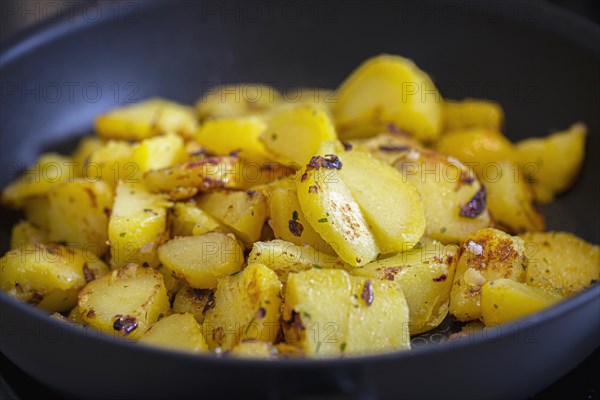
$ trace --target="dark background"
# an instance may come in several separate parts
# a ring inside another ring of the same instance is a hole
[[[81,3],[87,0],[0,0],[0,43],[4,42],[14,34],[47,18],[52,18],[52,10],[67,7]],[[600,350],[596,350],[593,354],[572,372],[537,395],[534,399],[600,399],[600,380],[597,379],[600,368]],[[30,399],[34,398],[53,399],[59,397],[31,379],[8,360],[0,353],[0,400]],[[551,0],[551,2],[570,11],[581,15],[596,23],[600,23],[600,1],[594,0]],[[28,11],[25,13],[12,13],[11,8],[17,1]],[[528,379],[525,375],[522,379]]]

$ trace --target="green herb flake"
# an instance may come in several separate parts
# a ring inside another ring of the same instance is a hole
[[[126,236],[126,232],[122,232],[118,235],[121,237],[122,237]]]
[[[292,213],[292,220],[296,221],[297,220],[299,219],[299,214],[295,209]]]
[[[318,223],[327,223],[328,221],[328,219],[326,218],[322,218],[318,220]]]
[[[276,141],[278,137],[277,133],[273,132],[271,135],[271,140],[275,141],[275,139]]]
[[[345,351],[347,346],[346,342],[344,342],[340,344],[340,351],[343,352]]]
[[[447,228],[445,227],[443,227],[440,229],[440,233],[445,233],[447,232]]]

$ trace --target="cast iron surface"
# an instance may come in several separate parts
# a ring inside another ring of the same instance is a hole
[[[1,49],[0,70],[3,88],[0,127],[0,155],[3,186],[42,151],[70,148],[75,138],[90,131],[94,116],[123,102],[134,101],[157,95],[191,103],[210,86],[225,82],[268,82],[282,89],[304,86],[335,87],[364,58],[384,52],[406,55],[431,74],[444,95],[451,98],[484,97],[499,101],[507,112],[506,133],[512,140],[547,133],[581,119],[590,127],[584,172],[571,192],[546,209],[549,228],[571,231],[594,243],[600,242],[597,175],[600,126],[597,113],[600,103],[598,26],[537,2],[461,3],[371,2],[321,3],[301,2],[270,8],[259,2],[258,14],[239,2],[229,3],[234,12],[215,2],[177,2],[125,3],[105,9],[99,19],[77,14],[35,30]],[[18,366],[37,379],[65,393],[104,398],[108,396],[163,397],[168,395],[193,396],[299,397],[311,394],[352,394],[367,398],[430,397],[524,397],[535,393],[573,368],[600,344],[600,286],[596,286],[560,305],[521,321],[457,341],[438,331],[426,339],[441,343],[418,346],[412,352],[342,360],[288,360],[280,362],[223,359],[167,352],[124,343],[85,328],[64,324],[0,294],[0,350]],[[18,217],[2,210],[0,240],[5,251],[11,225]]]

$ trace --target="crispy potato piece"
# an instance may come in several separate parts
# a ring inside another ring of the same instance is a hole
[[[16,249],[23,246],[40,244],[48,241],[45,233],[40,229],[29,221],[27,220],[23,220],[15,224],[12,228],[10,245],[11,249]]]
[[[119,182],[116,191],[115,200],[108,227],[111,255],[111,263],[113,267],[120,268],[130,263],[137,263],[143,266],[156,267],[159,263],[157,252],[159,245],[166,239],[167,215],[167,208],[171,205],[163,196],[150,193],[142,185],[130,184]]]
[[[526,245],[529,262],[525,281],[528,285],[550,291],[554,291],[563,296],[571,296],[581,291],[600,280],[600,247],[589,243],[572,234],[564,232],[529,232],[521,235]]]
[[[561,300],[560,296],[545,291],[541,289],[529,286],[524,283],[517,282],[511,279],[498,279],[484,283],[481,289],[481,310],[482,320],[486,326],[492,326],[504,323],[524,317],[549,307],[553,304]]]
[[[330,153],[331,146],[325,143],[323,148],[318,151],[319,156],[315,156],[303,171],[301,179],[297,181],[297,191],[300,205],[306,219],[325,241],[329,243],[343,261],[354,266],[361,266],[375,259],[380,252],[374,237],[369,228],[362,211],[345,182],[340,177],[340,170],[343,166],[338,157]]]
[[[314,268],[339,269],[352,269],[352,267],[343,262],[336,256],[319,251],[309,246],[299,246],[295,244],[281,240],[274,240],[267,242],[255,242],[248,257],[248,265],[257,263],[265,265],[274,271],[282,282],[285,283],[289,274],[293,272],[297,272]]]
[[[324,143],[320,151],[327,154],[337,154],[342,166],[339,176],[349,189],[360,208],[382,254],[387,254],[401,251],[405,249],[407,243],[413,244],[419,241],[425,231],[426,223],[424,209],[420,194],[414,186],[409,182],[394,168],[364,152],[357,150],[345,150],[333,145],[326,151],[328,143]]]
[[[242,248],[234,238],[223,233],[215,232],[210,232],[199,236],[179,237],[168,241],[159,247],[158,254],[160,261],[164,266],[172,271],[175,276],[193,288],[202,289],[210,289],[216,287],[218,278],[237,272],[241,269],[244,259]]]
[[[298,168],[308,162],[313,155],[318,151],[320,144],[324,141],[336,140],[337,138],[333,124],[326,112],[307,106],[288,106],[275,111],[269,116],[267,129],[262,132],[260,139],[269,151],[274,154],[284,163],[291,163]]]
[[[481,288],[487,281],[503,278],[511,279],[520,282],[524,282],[528,260],[526,255],[524,243],[522,239],[492,228],[488,228],[476,232],[468,237],[461,247],[450,297],[450,314],[459,321],[468,321],[482,318],[480,306]]]
[[[115,139],[131,141],[138,141],[167,132],[174,132],[184,137],[192,137],[197,128],[198,122],[193,108],[168,100],[157,98],[152,98],[142,102],[123,107],[117,108],[99,116],[96,120],[96,131],[99,136],[106,139]]]
[[[308,245],[322,252],[330,254],[335,254],[331,247],[313,228],[306,219],[300,205],[296,189],[294,185],[293,189],[279,188],[272,189],[268,198],[269,212],[269,224],[276,238],[284,240],[301,246]]]
[[[241,180],[242,166],[237,157],[229,156],[223,157],[209,157],[196,161],[192,161],[157,170],[153,170],[149,171],[144,174],[144,181],[146,185],[151,191],[168,193],[174,199],[179,200],[192,197],[199,192],[210,191],[216,189],[232,189],[241,188]]]
[[[142,140],[141,142],[133,147],[133,152],[131,156],[131,161],[134,162],[142,173],[152,170],[156,170],[168,167],[184,161],[185,155],[184,142],[181,137],[173,133],[167,133],[167,134]]]
[[[563,192],[571,186],[576,178],[583,164],[585,149],[585,138],[587,134],[587,127],[581,123],[576,123],[566,130],[555,133],[545,138],[531,138],[518,142],[516,146],[517,155],[523,172],[534,186],[537,200],[543,204],[551,202],[555,195]]]
[[[402,292],[393,283],[356,276],[349,276],[346,271],[312,269],[306,271],[290,274],[286,287],[283,311],[284,331],[287,342],[301,349],[308,356],[325,356],[345,354],[358,354],[410,348],[408,329],[408,308]]]
[[[468,99],[459,101],[445,101],[442,106],[443,114],[443,132],[477,128],[500,131],[504,120],[504,113],[501,106],[497,103],[489,100],[473,99]]]
[[[103,146],[91,153],[83,171],[84,176],[93,181],[100,179],[107,183],[114,189],[119,181],[123,181],[127,183],[135,183],[140,181],[140,166],[132,160],[135,146],[127,142],[121,141],[109,140]]]
[[[102,181],[93,182],[80,178],[63,183],[52,188],[48,193],[49,206],[48,211],[49,220],[48,239],[53,242],[65,242],[78,248],[91,251],[97,255],[102,255],[108,250],[108,227],[109,217],[113,203],[113,194],[109,185]]]
[[[442,322],[447,315],[451,288],[457,259],[457,245],[451,245],[445,246],[438,242],[434,241],[429,243],[420,243],[413,249],[408,249],[402,253],[370,263],[361,268],[350,271],[352,275],[395,282],[402,291],[406,299],[410,315],[410,335],[416,335],[434,329]]]
[[[214,119],[239,117],[266,112],[282,101],[280,93],[274,88],[268,85],[253,83],[239,83],[235,84],[230,84],[209,88],[208,92],[201,97],[197,102],[195,106],[199,117],[204,120],[210,118]]]
[[[86,278],[90,276],[91,271],[87,266],[84,254],[68,247],[57,245],[48,245],[37,244],[33,245],[27,245],[8,251],[0,260],[0,289],[4,291],[10,296],[29,303],[50,312],[59,312],[68,311],[76,305],[78,292],[86,283]]]
[[[440,135],[442,119],[441,97],[428,75],[417,67],[412,61],[402,57],[385,54],[366,60],[340,86],[338,96],[339,101],[333,105],[332,110],[340,138],[368,137],[377,134],[388,124],[392,124],[423,141],[435,140]]]
[[[472,129],[449,132],[442,137],[436,144],[436,150],[444,154],[455,157],[473,170],[480,179],[484,179],[491,174],[495,174],[496,170],[496,164],[501,161],[517,162],[517,154],[514,145],[498,131],[486,129]]]
[[[46,195],[50,189],[59,184],[66,181],[73,180],[76,174],[75,163],[68,157],[62,156],[55,153],[47,153],[41,155],[35,164],[22,173],[19,177],[4,188],[0,197],[0,202],[7,207],[18,208],[24,207],[27,200],[31,198]]]
[[[177,293],[174,298],[172,305],[173,312],[178,313],[187,313],[192,314],[198,323],[201,324],[204,322],[206,312],[211,308],[214,307],[215,301],[214,294],[214,290],[204,289],[195,289],[185,284]]]
[[[204,331],[211,350],[218,346],[225,350],[231,349],[246,339],[253,339],[273,343],[277,339],[280,328],[281,284],[274,272],[262,264],[254,264],[245,268],[241,273],[219,279],[215,296],[215,306],[206,312],[204,323]]]
[[[199,197],[198,206],[220,222],[232,230],[239,239],[249,246],[260,238],[263,225],[267,219],[268,210],[265,197],[260,193],[252,191],[245,192],[235,191],[216,191]]]
[[[476,231],[490,226],[491,220],[488,210],[485,190],[470,170],[457,160],[429,150],[410,148],[398,153],[398,158],[394,165],[402,174],[403,178],[414,185],[421,195],[425,213],[426,224],[425,235],[445,243],[457,243],[463,240],[470,234]]]
[[[215,219],[196,205],[195,201],[190,201],[186,202],[177,202],[171,210],[170,218],[171,230],[172,237],[199,235],[213,231],[226,231],[226,228]]]
[[[209,120],[204,122],[196,133],[195,138],[198,143],[212,153],[220,155],[225,155],[235,152],[241,159],[253,162],[261,163],[272,159],[272,157],[258,138],[267,129],[267,125],[263,118],[255,116],[250,116],[241,118],[233,118]]]
[[[175,276],[171,270],[162,265],[157,270],[162,274],[166,289],[167,289],[167,293],[172,304],[177,294],[181,290],[186,286],[182,281]],[[176,311],[179,312],[187,312],[185,311]]]
[[[206,352],[208,348],[203,336],[201,328],[191,314],[172,314],[160,320],[152,325],[139,339],[139,343],[168,348],[168,349],[177,350],[195,353]]]
[[[133,263],[121,269],[114,271],[86,285],[79,294],[78,307],[84,322],[104,332],[135,339],[140,338],[148,328],[169,311],[170,304],[162,275],[157,271],[151,268],[141,268]]]
[[[501,161],[496,164],[496,171],[493,177],[491,173],[483,180],[487,193],[487,204],[492,217],[497,225],[502,227],[506,231],[512,233],[518,233],[528,231],[542,231],[546,228],[544,218],[536,204],[531,186],[527,182],[519,169],[518,165],[505,161]]]
[[[277,353],[277,349],[272,343],[254,340],[247,340],[239,343],[227,354],[235,357],[248,358],[254,358],[267,359],[276,358]]]
[[[411,148],[420,149],[424,148],[419,141],[407,134],[401,131],[393,131],[380,134],[369,138],[361,139],[355,139],[348,142],[355,149],[367,152],[371,154],[378,159],[390,165],[394,165],[397,160],[401,158],[401,154]],[[349,147],[347,142],[344,147]]]

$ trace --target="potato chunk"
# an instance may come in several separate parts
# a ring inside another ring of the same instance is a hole
[[[0,260],[0,289],[4,291],[10,296],[37,306],[42,309],[52,312],[59,312],[68,311],[76,305],[78,292],[86,283],[86,278],[91,277],[93,273],[88,267],[84,254],[66,246],[34,244],[36,245],[27,245],[8,251]]]
[[[295,272],[306,270],[313,268],[338,269],[352,269],[352,267],[343,262],[336,256],[318,251],[309,246],[299,246],[292,243],[281,240],[273,240],[268,242],[255,242],[251,251],[248,257],[248,264],[250,265],[255,263],[264,264],[275,272],[281,281],[285,283],[289,274]]]
[[[428,141],[436,139],[440,133],[442,120],[441,97],[428,75],[417,67],[413,62],[403,57],[384,54],[367,60],[358,67],[342,84],[339,89],[338,100],[332,109],[339,136],[345,138],[372,136],[380,132],[387,124],[392,124],[421,140]]]
[[[132,264],[93,281],[84,287],[79,294],[78,308],[84,321],[88,324],[104,332],[135,339],[140,338],[146,330],[162,316],[168,312],[170,305],[165,285],[161,273],[151,268],[142,268]]]
[[[3,189],[0,199],[1,203],[6,206],[16,208],[20,208],[24,207],[27,200],[37,196],[45,196],[51,188],[65,181],[73,180],[76,172],[75,165],[70,158],[53,153],[48,153],[40,156],[36,163],[25,171],[25,172]]]
[[[202,334],[201,328],[191,314],[172,314],[160,320],[151,326],[143,335],[138,342],[171,349],[196,353],[203,352],[209,350]]]
[[[306,355],[318,357],[345,354],[352,355],[410,348],[408,329],[408,308],[401,290],[392,283],[369,278],[350,276],[346,271],[313,269],[289,275],[283,309],[284,331],[287,342],[301,349]]]
[[[517,164],[512,164],[506,161],[501,161],[496,164],[496,171],[483,179],[487,192],[487,202],[489,210],[496,224],[508,232],[515,233],[530,231],[542,231],[546,228],[544,218],[537,206],[532,189],[523,176]]]
[[[152,98],[139,103],[118,108],[99,116],[96,120],[96,132],[101,138],[137,141],[168,132],[174,132],[184,137],[192,137],[197,127],[197,120],[193,108],[168,100],[157,98]]]
[[[300,205],[308,222],[319,234],[326,241],[330,244],[343,261],[354,266],[361,266],[375,259],[380,252],[374,237],[369,228],[363,213],[348,187],[340,177],[340,170],[343,166],[338,157],[329,151],[331,146],[326,144],[319,152],[320,156],[315,156],[303,171],[301,179],[297,181],[297,191]]]
[[[190,286],[197,289],[212,288],[216,287],[218,278],[226,276],[239,271],[244,260],[242,248],[235,239],[228,235],[217,232],[210,232],[199,236],[179,237],[168,241],[159,247],[158,254],[160,261],[164,266],[172,271],[175,276]]]
[[[443,103],[443,121],[444,131],[451,131],[478,128],[500,131],[504,118],[503,110],[499,104],[488,100],[470,99],[460,101],[447,101]]]
[[[267,129],[267,125],[263,118],[255,116],[240,118],[233,118],[209,120],[203,123],[197,132],[195,136],[196,141],[210,152],[219,155],[225,155],[235,152],[243,159],[249,161],[258,163],[272,159],[271,155],[266,149],[259,139],[260,135]]]
[[[83,173],[89,180],[96,180],[101,179],[114,188],[120,180],[126,183],[134,183],[139,182],[140,176],[140,166],[132,160],[134,152],[134,145],[123,141],[109,140],[101,147],[92,152],[89,157],[89,161],[84,168]]]
[[[529,232],[521,235],[526,245],[529,262],[526,277],[526,284],[550,291],[554,291],[563,296],[571,296],[581,291],[600,280],[600,247],[589,243],[569,233],[563,232]]]
[[[171,210],[170,220],[171,226],[171,233],[173,237],[199,235],[212,231],[225,231],[226,229],[214,218],[198,207],[194,201],[187,202],[177,202]]]
[[[10,245],[11,249],[16,249],[23,246],[39,244],[46,242],[47,238],[44,232],[36,226],[27,220],[23,220],[13,226],[11,233],[11,240]]]
[[[444,154],[455,157],[473,170],[480,179],[484,178],[496,172],[496,163],[506,160],[513,163],[517,162],[517,154],[514,145],[498,131],[483,129],[472,129],[450,132],[444,135],[436,145],[436,150]]]
[[[268,197],[269,211],[269,224],[276,238],[284,240],[301,246],[308,245],[322,252],[333,254],[333,250],[329,244],[324,240],[321,237],[306,219],[300,205],[295,185],[292,189],[282,188],[274,188]]]
[[[167,134],[146,139],[133,147],[133,151],[131,157],[131,161],[134,162],[142,173],[152,170],[162,169],[173,165],[183,161],[185,156],[184,142],[181,137],[173,133]]]
[[[281,108],[269,116],[268,127],[261,135],[260,139],[271,153],[276,155],[283,162],[294,163],[298,166],[306,164],[317,151],[323,141],[331,141],[337,138],[334,127],[326,112],[307,106],[294,106]]]
[[[578,174],[584,159],[585,145],[585,139],[587,132],[587,128],[584,124],[578,123],[573,125],[567,130],[555,133],[545,138],[531,138],[518,142],[516,146],[517,153],[523,172],[532,183],[538,200],[542,203],[548,203],[558,194],[566,190],[571,186]]]
[[[218,191],[201,196],[197,203],[198,206],[220,222],[232,230],[245,244],[249,246],[260,238],[263,225],[267,217],[268,210],[265,197],[260,193],[253,191],[244,192],[238,191]]]
[[[544,309],[561,300],[560,296],[545,291],[510,279],[499,279],[487,282],[481,287],[481,310],[482,320],[486,326],[491,326],[507,322],[521,318]]]
[[[192,314],[198,323],[202,324],[205,318],[205,315],[208,310],[213,307],[215,303],[214,290],[204,289],[195,289],[189,286],[185,285],[176,293],[172,305],[173,312],[178,313],[187,313]]]
[[[150,193],[142,185],[120,182],[117,187],[114,205],[108,226],[108,233],[111,246],[111,263],[113,267],[120,268],[130,263],[138,263],[143,266],[156,267],[159,262],[157,254],[157,247],[165,240],[167,208],[170,204],[163,196]]]
[[[161,169],[148,171],[144,175],[144,181],[146,185],[151,191],[168,193],[173,199],[178,200],[190,198],[200,192],[210,191],[216,189],[232,189],[241,188],[241,180],[242,166],[237,157],[227,156],[225,157],[210,157],[175,165]]]
[[[426,223],[425,235],[445,243],[457,243],[463,240],[470,234],[476,231],[490,226],[491,220],[488,210],[485,189],[477,179],[471,170],[457,160],[429,150],[412,148],[406,148],[397,153],[397,159],[394,165],[402,174],[403,178],[414,185],[420,194],[424,207]]]
[[[215,296],[215,307],[206,312],[204,323],[204,331],[207,336],[207,340],[211,349],[219,346],[224,350],[229,350],[245,339],[253,339],[273,343],[276,339],[280,330],[279,324],[282,286],[274,272],[264,265],[254,264],[245,268],[241,273],[219,279]]]
[[[256,114],[268,111],[276,105],[280,104],[282,100],[281,95],[276,89],[268,85],[253,83],[238,83],[206,88],[207,92],[196,102],[196,107],[199,117],[204,120],[209,119],[231,118],[240,117]]]
[[[482,318],[480,307],[481,287],[488,281],[503,278],[511,279],[520,282],[524,282],[528,260],[525,253],[525,248],[523,240],[495,229],[489,228],[474,233],[466,239],[460,250],[459,257],[450,297],[450,314],[459,321],[468,321]]]
[[[404,132],[392,129],[387,132],[368,138],[352,140],[345,144],[345,147],[352,146],[352,148],[370,153],[376,158],[390,165],[394,165],[397,160],[401,157],[401,154],[412,148],[420,150],[425,147],[417,140]]]
[[[387,254],[404,250],[408,244],[413,244],[419,241],[425,230],[426,223],[423,205],[420,194],[414,186],[409,182],[394,168],[364,152],[357,150],[350,150],[346,151],[332,146],[328,154],[337,154],[342,164],[339,176],[349,189],[360,208],[382,254]],[[320,149],[324,153],[326,144]]]
[[[414,248],[390,257],[375,261],[350,272],[353,275],[393,282],[402,290],[407,302],[410,316],[409,320],[410,334],[415,335],[434,329],[442,322],[447,315],[451,289],[457,258],[457,246],[453,245],[445,246],[438,242],[431,241],[420,243]]]
[[[79,178],[70,182],[65,182],[52,188],[48,193],[49,206],[48,211],[49,221],[48,239],[53,242],[66,242],[75,247],[91,251],[97,255],[101,255],[107,251],[108,229],[109,216],[113,205],[113,194],[109,185],[102,181],[93,182]]]

